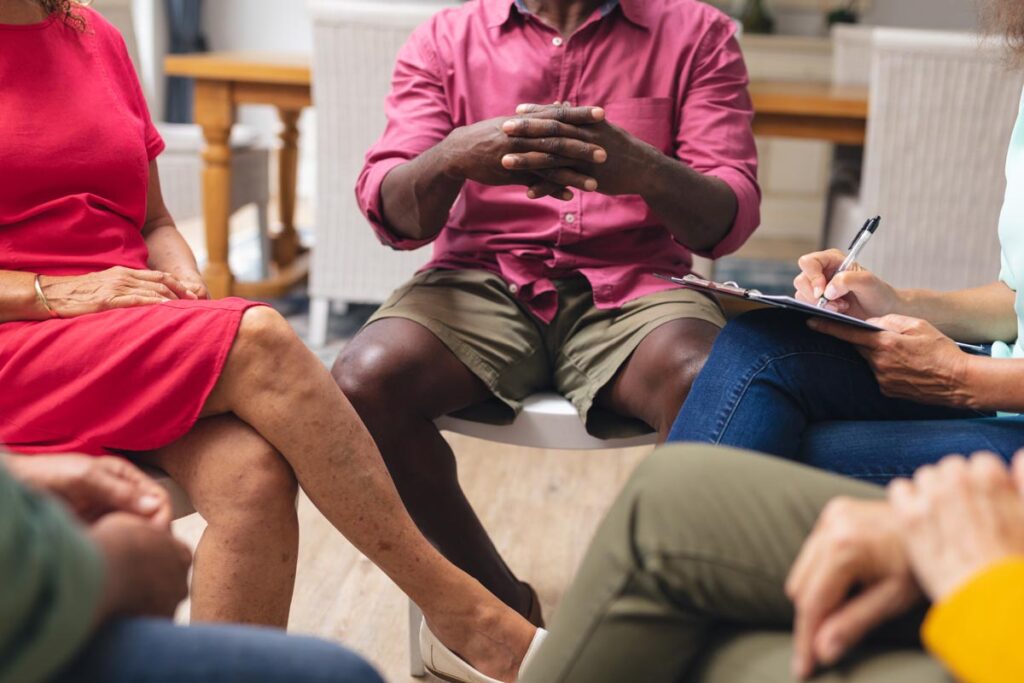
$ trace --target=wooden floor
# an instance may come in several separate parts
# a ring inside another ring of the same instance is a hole
[[[568,585],[595,528],[636,464],[649,452],[650,448],[579,452],[535,450],[502,446],[459,436],[449,436],[458,458],[462,485],[502,553],[519,576],[535,585],[549,618]],[[373,662],[389,682],[416,681],[408,675],[406,604],[404,597],[377,568],[351,547],[303,497],[300,501],[301,542],[297,582],[290,623],[291,632],[316,635],[347,644]],[[203,521],[195,515],[175,523],[175,533],[194,545],[203,531]],[[178,616],[187,621],[187,603]]]

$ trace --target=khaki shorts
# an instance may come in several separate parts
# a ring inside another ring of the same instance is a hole
[[[594,305],[591,287],[583,276],[554,282],[559,296],[557,315],[549,326],[536,319],[510,294],[506,282],[497,275],[481,270],[432,270],[421,273],[394,292],[366,324],[387,318],[405,318],[428,329],[491,390],[496,400],[464,411],[459,416],[497,424],[511,423],[526,397],[539,391],[555,389],[573,403],[591,434],[603,438],[631,436],[649,431],[645,424],[593,406],[596,398],[649,333],[665,323],[681,319],[699,319],[722,328],[726,321],[717,303],[702,294],[680,288],[653,294],[628,302],[620,309],[600,310]]]

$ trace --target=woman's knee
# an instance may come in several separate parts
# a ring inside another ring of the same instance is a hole
[[[250,449],[240,461],[228,494],[234,501],[234,507],[249,516],[262,510],[267,514],[294,513],[298,489],[298,483],[294,471],[282,455],[268,443],[264,442],[260,446]]]
[[[203,492],[200,500],[196,501],[198,511],[212,524],[223,524],[264,526],[269,523],[290,522],[296,518],[295,505],[298,489],[296,475],[287,460],[269,443],[252,429],[237,429],[230,443],[219,456],[223,459],[213,467],[208,468],[197,485]]]
[[[303,346],[302,342],[284,317],[274,309],[264,306],[257,306],[244,311],[239,327],[233,352],[234,355],[243,354],[250,358],[272,361],[279,360],[283,354],[290,350]]]

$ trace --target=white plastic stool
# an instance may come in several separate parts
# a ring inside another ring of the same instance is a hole
[[[525,399],[522,412],[511,425],[493,425],[447,416],[436,421],[436,425],[442,430],[504,444],[534,448],[568,450],[599,450],[628,448],[656,444],[656,433],[651,433],[635,437],[604,440],[594,437],[587,432],[576,409],[566,398],[554,393],[540,393]],[[410,599],[409,612],[410,673],[413,677],[424,677],[426,673],[419,646],[419,630],[423,617],[418,607]]]

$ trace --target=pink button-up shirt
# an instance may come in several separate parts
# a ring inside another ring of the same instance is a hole
[[[357,187],[358,202],[383,242],[397,249],[415,249],[426,242],[405,239],[393,232],[385,222],[380,191],[386,174],[442,141],[455,128],[514,113],[517,104],[561,101],[605,107],[609,121],[704,174],[722,179],[735,193],[739,209],[729,234],[705,256],[716,258],[737,250],[759,224],[760,193],[756,178],[756,149],[751,129],[752,105],[747,91],[748,77],[731,19],[697,0],[610,0],[565,40],[515,0],[474,0],[460,7],[441,11],[416,31],[400,53],[386,107],[388,124],[379,142],[371,149]],[[685,274],[692,266],[691,251],[676,241],[641,197],[578,192],[569,203],[552,199],[530,200],[521,186],[492,187],[468,181],[434,244],[434,256],[427,268],[489,270],[503,277],[514,294],[541,320],[549,323],[558,309],[553,280],[580,273],[590,281],[596,306],[607,309],[673,286],[650,275],[655,272]]]

